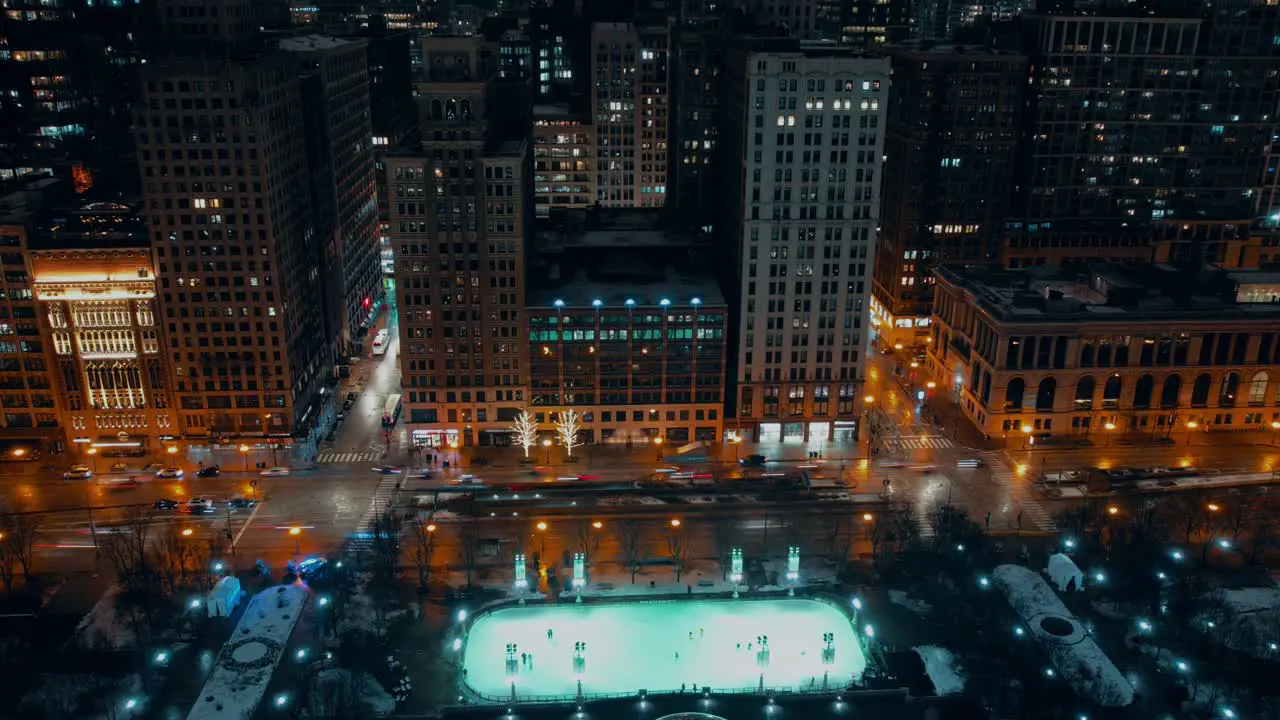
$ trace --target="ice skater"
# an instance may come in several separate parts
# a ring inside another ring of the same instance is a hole
[[[528,655],[525,653],[521,653],[521,663],[523,667],[526,664],[528,660]]]
[[[552,641],[553,637],[553,630],[552,628],[548,628],[547,633],[548,641]]]
[[[736,650],[739,651],[741,650],[741,646],[742,647],[740,642],[739,641],[736,645]]]
[[[704,628],[699,628],[699,632],[698,630],[700,640],[703,636],[704,638],[705,632]]]
[[[691,629],[688,634],[688,638],[691,642],[692,641],[694,637],[694,633]]]
[[[678,663],[680,656],[678,651],[677,650],[674,654],[674,661]]]

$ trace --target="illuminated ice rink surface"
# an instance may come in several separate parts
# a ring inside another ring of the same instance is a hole
[[[682,684],[715,689],[758,687],[762,673],[765,687],[821,687],[825,671],[832,687],[843,687],[864,671],[865,661],[849,619],[835,607],[803,598],[756,601],[691,601],[505,608],[476,619],[465,641],[466,684],[480,693],[508,698],[513,681],[518,695],[573,695],[581,678],[583,693],[679,690]],[[834,662],[823,663],[823,633],[834,633]],[[757,658],[757,635],[768,637],[769,659],[762,667]],[[574,645],[585,641],[584,672],[575,672]],[[508,673],[506,645],[515,643],[515,673]],[[520,653],[532,654],[532,663],[521,662]]]

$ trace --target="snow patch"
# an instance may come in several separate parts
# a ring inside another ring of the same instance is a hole
[[[314,678],[313,709],[326,713],[336,714],[355,711],[350,704],[360,704],[371,717],[386,717],[394,712],[396,702],[371,673],[361,671],[357,672],[341,668],[333,668],[318,672]]]
[[[1133,687],[1055,594],[1050,586],[1035,572],[1022,566],[1006,564],[996,567],[992,574],[995,583],[1001,590],[1012,607],[1023,619],[1059,674],[1063,676],[1074,691],[1081,696],[1109,707],[1127,706],[1133,702],[1134,691]]]
[[[121,649],[136,646],[136,636],[125,619],[118,614],[118,604],[123,588],[116,583],[108,589],[88,613],[81,620],[76,629],[76,639],[80,644],[90,647],[99,647],[107,649]]]
[[[1280,641],[1280,589],[1256,587],[1216,591],[1210,596],[1222,602],[1222,611],[1213,611],[1197,619],[1203,629],[1205,621],[1212,618],[1217,626],[1207,634],[1211,639],[1233,649],[1261,659],[1275,659],[1278,653],[1271,646]]]
[[[927,645],[914,647],[913,651],[917,653],[924,663],[926,671],[934,686],[936,696],[958,694],[963,691],[966,680],[966,675],[959,665],[953,654],[948,650],[938,646]]]
[[[933,607],[930,603],[912,597],[905,592],[900,590],[892,589],[888,591],[888,595],[891,602],[910,611],[918,615],[925,616],[929,615],[933,611]]]

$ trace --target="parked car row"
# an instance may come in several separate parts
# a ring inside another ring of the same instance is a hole
[[[190,514],[212,514],[215,510],[215,501],[209,498],[201,497],[194,497],[184,502],[175,499],[163,498],[155,501],[153,506],[156,510],[167,511],[178,511]],[[258,504],[256,500],[243,497],[236,497],[225,501],[227,506],[231,510],[238,510],[251,509]]]

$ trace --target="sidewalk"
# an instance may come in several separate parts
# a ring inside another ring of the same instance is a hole
[[[503,467],[536,466],[575,467],[583,470],[603,465],[649,467],[679,462],[674,448],[666,445],[634,445],[629,449],[618,444],[583,445],[575,450],[576,462],[567,462],[562,447],[551,447],[550,463],[546,448],[530,448],[529,462],[524,462],[524,450],[518,446],[502,447],[467,447],[457,449],[461,467]],[[710,443],[701,449],[688,453],[688,457],[705,457],[707,462],[731,463],[754,454],[762,455],[774,462],[805,462],[815,459],[809,456],[809,452],[819,452],[821,459],[855,462],[864,458],[857,443],[760,443],[744,442],[739,444],[725,443]],[[388,457],[389,461],[406,461],[411,453],[393,451]],[[439,457],[452,457],[454,451],[448,451]]]

